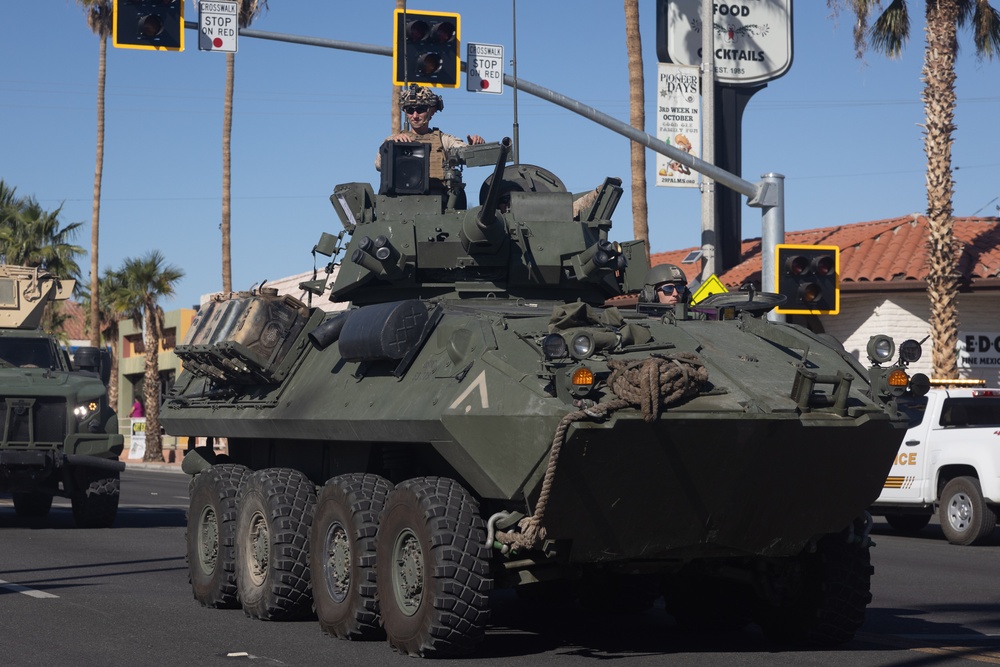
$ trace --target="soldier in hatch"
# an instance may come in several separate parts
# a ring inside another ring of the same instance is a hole
[[[486,142],[480,135],[467,135],[468,143],[452,135],[443,132],[439,129],[430,127],[430,122],[435,113],[443,109],[443,99],[426,87],[411,86],[410,90],[401,94],[401,101],[410,129],[386,138],[396,142],[423,142],[431,145],[430,180],[439,184],[443,181],[445,151],[464,146],[482,144]],[[375,160],[376,169],[381,171],[381,154]]]
[[[651,267],[647,273],[644,286],[639,299],[640,303],[651,303],[671,307],[679,303],[687,302],[690,296],[685,275],[680,268],[672,264],[660,264]]]

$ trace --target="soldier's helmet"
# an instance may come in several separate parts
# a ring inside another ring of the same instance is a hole
[[[657,286],[667,283],[677,283],[681,285],[686,292],[687,279],[684,273],[680,268],[672,264],[667,263],[655,265],[651,267],[646,274],[644,287],[640,295],[640,302],[654,303],[656,299],[655,291]]]
[[[412,86],[403,96],[402,101],[403,106],[418,105],[426,105],[438,111],[443,110],[443,98],[433,92],[427,87]]]
[[[687,278],[681,269],[675,265],[671,264],[659,264],[650,268],[646,275],[645,284],[654,287],[663,283],[674,282],[687,284]]]

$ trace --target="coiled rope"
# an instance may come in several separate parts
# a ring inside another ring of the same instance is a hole
[[[708,379],[708,373],[698,356],[692,353],[678,353],[671,355],[655,355],[645,359],[628,361],[610,359],[607,366],[613,371],[607,383],[616,398],[604,403],[569,413],[561,419],[554,435],[539,497],[533,514],[520,520],[516,531],[497,532],[496,541],[513,549],[528,550],[536,548],[544,542],[546,533],[543,521],[561,449],[570,424],[585,419],[603,419],[620,409],[631,406],[639,406],[646,422],[655,422],[664,407],[698,393]]]

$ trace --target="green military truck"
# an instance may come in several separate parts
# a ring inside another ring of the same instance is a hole
[[[123,448],[123,436],[118,433],[117,417],[108,402],[106,387],[101,378],[99,357],[97,348],[79,348],[76,369],[55,337],[38,328],[47,302],[69,298],[74,281],[59,280],[43,269],[0,264],[0,467],[0,493],[10,493],[18,517],[36,519],[48,516],[55,495],[71,499],[75,524],[87,528],[110,527],[115,519],[119,503],[120,473],[126,465],[118,460]]]

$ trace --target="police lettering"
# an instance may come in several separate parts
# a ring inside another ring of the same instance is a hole
[[[901,453],[897,455],[894,465],[916,465],[917,459],[917,452],[911,452],[909,453]]]

